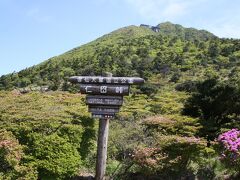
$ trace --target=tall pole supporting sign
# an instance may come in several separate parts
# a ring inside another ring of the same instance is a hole
[[[100,118],[98,134],[98,138],[97,153],[96,171],[96,179],[99,180],[105,179],[104,178],[106,168],[107,152],[108,133],[109,131],[109,118]]]
[[[96,169],[96,174],[95,178],[96,180],[100,180],[104,179],[106,169],[107,153],[108,133],[109,135],[109,118],[107,117],[104,117],[100,118],[98,134],[97,154]],[[108,77],[112,77],[112,74],[108,76]],[[102,102],[101,100],[100,102]]]
[[[69,79],[70,82],[80,84],[80,92],[83,94],[87,94],[86,98],[86,102],[89,107],[89,112],[91,112],[93,117],[100,119],[99,125],[98,138],[97,159],[96,166],[96,175],[95,180],[104,180],[105,178],[106,163],[107,157],[107,144],[108,140],[109,120],[114,117],[119,110],[123,102],[123,96],[129,95],[130,84],[131,85],[144,83],[144,79],[136,77],[115,77],[107,76],[109,77],[91,76],[74,76]]]

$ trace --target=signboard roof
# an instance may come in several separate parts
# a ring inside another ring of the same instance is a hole
[[[144,79],[137,77],[110,77],[92,76],[74,76],[69,78],[69,81],[73,83],[90,84],[124,84],[122,85],[131,84],[140,84],[144,83]]]

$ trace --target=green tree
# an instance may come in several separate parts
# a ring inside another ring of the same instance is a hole
[[[31,156],[28,156],[27,161],[36,164],[39,174],[40,179],[60,179],[69,178],[76,175],[77,171],[80,167],[81,160],[76,146],[68,142],[67,139],[60,137],[56,134],[46,136],[42,136],[36,133],[31,134],[32,144],[29,148]]]
[[[37,179],[37,174],[36,169],[31,166],[32,165],[25,166],[22,162],[22,161],[24,157],[23,146],[20,145],[18,141],[11,132],[9,132],[1,128],[0,133],[0,179],[28,179]]]
[[[227,81],[221,81],[216,78],[208,79],[204,81],[197,84],[197,91],[193,93],[191,97],[186,101],[183,111],[183,114],[188,115],[195,117],[201,117],[201,122],[205,128],[202,129],[204,137],[208,135],[211,139],[216,137],[216,133],[223,127],[228,123],[239,120],[240,110],[240,93],[239,84],[234,81],[229,80]]]
[[[220,49],[217,43],[212,43],[209,45],[208,52],[209,56],[213,58],[217,57],[219,55],[220,51]]]

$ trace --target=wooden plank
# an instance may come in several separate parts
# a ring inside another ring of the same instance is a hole
[[[88,111],[93,113],[94,114],[104,114],[102,115],[109,114],[114,114],[120,111],[119,110],[120,107],[116,106],[102,106],[94,105],[90,105],[88,109]]]
[[[123,97],[121,96],[109,96],[93,95],[87,95],[86,98],[86,104],[91,105],[106,105],[117,106],[121,106],[123,103]]]
[[[137,77],[109,77],[91,76],[74,76],[69,78],[69,81],[73,83],[88,84],[120,84],[124,85],[133,84],[142,84],[144,83],[144,79]]]
[[[80,92],[84,94],[101,95],[119,95],[117,96],[129,95],[129,86],[127,85],[105,85],[87,84],[80,84]]]

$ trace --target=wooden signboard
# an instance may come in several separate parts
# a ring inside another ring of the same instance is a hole
[[[88,84],[80,84],[80,92],[83,94],[103,95],[116,95],[120,96],[129,95],[129,86],[127,85],[106,85]]]
[[[88,110],[94,114],[111,114],[119,112],[119,107],[115,106],[104,106],[94,105],[90,105]]]
[[[117,106],[121,106],[123,103],[123,97],[121,96],[109,96],[93,95],[87,95],[86,98],[86,104],[91,105],[106,105]]]
[[[111,74],[109,77],[91,76],[74,76],[69,79],[70,82],[80,84],[80,93],[87,94],[86,101],[87,105],[89,105],[89,112],[91,112],[93,117],[100,118],[99,127],[98,144],[96,168],[96,175],[95,180],[104,180],[105,174],[107,155],[108,127],[109,129],[109,119],[113,118],[119,111],[120,106],[123,104],[123,96],[129,95],[129,86],[131,85],[144,83],[144,79],[136,77],[111,77]]]

